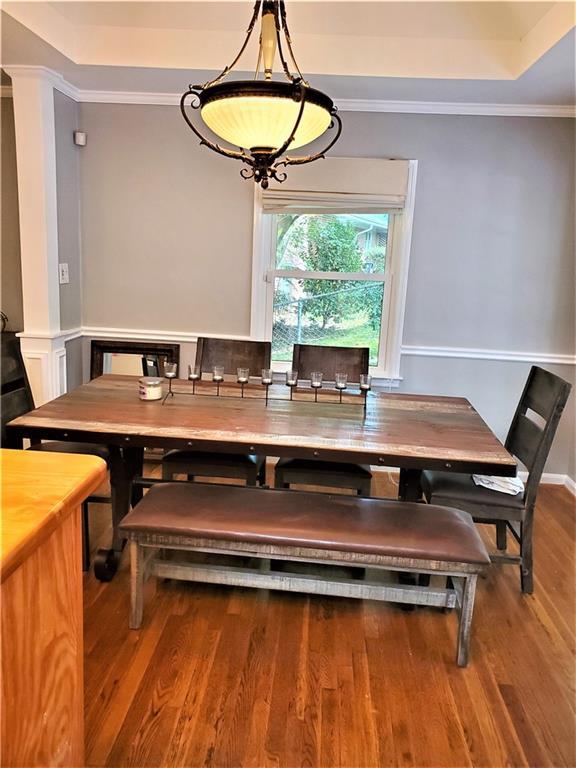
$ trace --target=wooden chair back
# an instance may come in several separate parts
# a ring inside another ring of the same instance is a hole
[[[309,380],[311,372],[316,371],[323,372],[325,381],[334,381],[336,372],[347,373],[349,382],[354,383],[359,383],[361,375],[369,373],[369,348],[333,347],[328,346],[295,344],[293,351],[293,369],[298,371],[299,378],[303,380]]]
[[[1,415],[1,445],[8,447],[6,425],[13,419],[34,409],[34,402],[20,348],[20,342],[15,333],[5,332],[0,334],[1,342],[1,401],[0,405]]]
[[[525,500],[526,506],[534,502],[541,477],[558,424],[571,390],[571,384],[559,377],[537,366],[532,366],[510,427],[505,445],[508,451],[521,461],[528,470],[528,479],[526,485]],[[530,418],[529,411],[535,413],[539,419]]]
[[[196,358],[195,362],[202,372],[211,372],[215,366],[223,366],[225,374],[236,374],[239,367],[249,368],[251,376],[260,376],[262,369],[271,368],[271,342],[265,341],[249,341],[199,337],[197,343]]]

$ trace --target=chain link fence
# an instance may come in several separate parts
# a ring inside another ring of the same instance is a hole
[[[312,296],[295,299],[275,298],[272,345],[273,351],[273,359],[277,361],[290,361],[292,357],[292,348],[295,343],[329,345],[356,346],[370,346],[370,365],[377,365],[383,291],[383,283],[373,282],[361,286],[349,287]],[[328,321],[324,327],[314,319],[313,302],[319,304],[333,299],[344,300],[347,306],[340,319]]]

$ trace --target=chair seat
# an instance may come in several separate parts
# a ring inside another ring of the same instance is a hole
[[[196,466],[200,466],[204,465],[211,466],[217,465],[229,467],[239,466],[252,467],[259,466],[264,461],[264,457],[254,455],[221,453],[184,450],[170,450],[162,459],[163,463],[169,463],[188,464]]]
[[[524,495],[521,493],[514,496],[476,485],[470,475],[437,471],[423,471],[421,478],[422,488],[427,500],[442,499],[443,503],[453,501],[455,505],[467,503],[486,506],[511,508],[521,510],[524,506]]]
[[[278,461],[276,468],[281,470],[306,471],[323,473],[352,475],[359,478],[368,479],[373,478],[369,465],[363,465],[348,463],[323,461],[319,460],[297,459],[284,458]]]
[[[88,443],[79,443],[63,441],[52,441],[41,443],[37,445],[30,446],[29,450],[44,451],[73,454],[83,454],[96,456],[109,463],[109,452],[106,446]]]

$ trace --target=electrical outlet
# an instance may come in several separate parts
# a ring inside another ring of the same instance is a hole
[[[69,272],[68,263],[59,263],[59,284],[69,284]]]

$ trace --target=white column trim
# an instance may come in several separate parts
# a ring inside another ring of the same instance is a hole
[[[5,69],[12,80],[17,164],[24,326],[27,333],[52,335],[60,331],[60,304],[58,274],[58,247],[55,125],[53,85],[54,74],[42,67],[16,67]]]
[[[25,337],[19,334],[21,341],[21,350],[30,383],[35,404],[37,407],[64,394],[67,390],[66,337],[48,338],[29,335]]]

